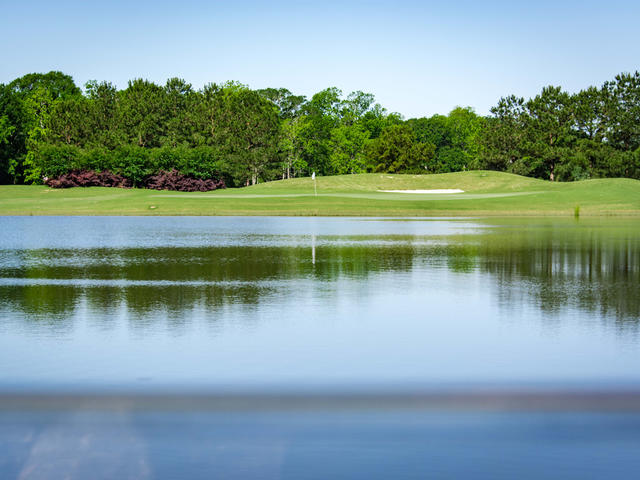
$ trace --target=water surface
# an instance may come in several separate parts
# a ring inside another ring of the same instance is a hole
[[[640,468],[640,294],[640,224],[637,220],[509,219],[230,218],[12,217],[0,221],[0,477],[25,480],[92,479],[300,479],[475,478],[498,479],[537,479],[632,478]]]
[[[214,389],[223,387],[293,389],[461,385],[470,384],[578,386],[637,385],[640,379],[640,222],[634,220],[513,219],[509,220],[232,217],[7,217],[0,219],[0,389]]]

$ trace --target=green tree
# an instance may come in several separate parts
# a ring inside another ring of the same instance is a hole
[[[88,121],[90,116],[90,101],[83,97],[73,97],[55,102],[54,102],[47,120],[47,136],[46,141],[52,143],[61,143],[69,145],[81,146],[85,146],[92,134],[91,126]]]
[[[303,122],[303,109],[306,101],[306,97],[292,94],[287,88],[267,88],[256,91],[262,96],[274,104],[281,120],[281,134],[278,148],[279,154],[282,159],[282,178],[286,179],[294,177],[299,173],[306,171],[308,167],[307,162],[302,158],[303,142],[300,134]]]
[[[300,139],[301,117],[295,117],[293,118],[284,120],[281,125],[281,133],[279,150],[283,158],[282,179],[288,179],[294,177],[299,173],[305,172],[308,168],[308,164],[301,157],[302,148]]]
[[[51,111],[54,107],[56,101],[50,91],[46,89],[43,85],[37,85],[34,89],[30,90],[28,95],[23,99],[23,104],[28,116],[31,120],[26,131],[26,153],[22,165],[16,162],[10,166],[10,173],[16,177],[21,177],[25,183],[39,183],[42,179],[41,171],[35,160],[38,147],[47,139],[49,131],[48,127]]]
[[[0,182],[5,183],[10,181],[9,167],[11,155],[11,140],[16,128],[11,122],[10,118],[0,110]],[[0,84],[0,92],[3,86]]]
[[[310,170],[322,175],[327,175],[332,173],[330,157],[332,152],[331,131],[338,126],[340,121],[341,101],[340,102],[341,92],[338,88],[332,87],[317,93],[304,105],[302,121],[299,133],[302,148],[301,157],[307,164]]]
[[[18,179],[11,173],[13,164],[22,163],[26,152],[25,138],[26,136],[27,113],[21,100],[17,94],[7,85],[0,84],[0,124],[2,141],[0,143],[0,180],[3,183],[16,183]]]
[[[273,179],[279,168],[279,162],[277,146],[279,142],[280,128],[278,114],[272,103],[256,92],[244,87],[231,86],[216,90],[215,94],[222,100],[218,108],[214,110],[214,130],[213,134],[216,142],[229,160],[229,171],[237,185],[257,184],[259,180]]]
[[[511,95],[500,99],[497,105],[491,109],[492,116],[487,119],[479,135],[479,159],[478,163],[480,168],[502,171],[512,172],[524,163],[524,146],[526,138],[526,126],[528,122],[528,113],[525,107],[525,102],[524,98]]]
[[[436,148],[451,147],[451,134],[448,119],[445,115],[436,114],[430,117],[407,119],[406,124],[410,126],[414,132],[418,141],[425,143],[430,143],[436,146]]]
[[[305,96],[299,96],[292,94],[287,88],[264,88],[256,91],[261,95],[276,105],[280,116],[284,120],[288,120],[299,117],[302,108],[306,100]]]
[[[413,130],[417,139],[421,142],[435,145],[436,151],[433,172],[438,173],[461,171],[477,166],[480,146],[478,137],[482,128],[483,119],[475,114],[472,108],[457,107],[446,116],[437,114],[427,118],[411,119],[406,122]]]
[[[331,139],[332,147],[330,157],[330,161],[333,172],[337,174],[358,173],[364,172],[366,167],[366,161],[365,148],[369,137],[369,133],[359,122],[351,125],[341,125],[333,129],[331,133]]]
[[[47,124],[52,106],[55,102],[81,95],[80,89],[76,87],[71,77],[60,72],[53,71],[46,73],[31,73],[16,79],[0,89],[0,117],[7,115],[7,123],[11,125],[11,132],[5,142],[0,148],[0,163],[2,170],[0,174],[4,181],[10,181],[14,183],[21,183],[25,180],[25,176],[29,177],[29,181],[37,180],[37,172],[25,171],[30,169],[33,162],[34,149],[46,138]]]
[[[86,142],[87,146],[113,149],[125,143],[126,135],[122,127],[119,123],[119,116],[118,111],[119,103],[118,92],[115,86],[108,82],[98,82],[94,80],[86,83],[85,88],[89,102],[86,122],[87,126],[88,137]]]
[[[554,181],[556,168],[568,155],[568,150],[575,138],[572,129],[572,119],[569,95],[558,87],[544,87],[541,93],[526,103],[526,107],[528,111],[527,122],[527,129],[528,139],[526,147],[530,156],[538,160],[539,169],[535,173],[539,176]]]
[[[9,123],[9,118],[6,114],[0,117],[0,144],[7,144],[11,135],[15,129],[15,127]]]
[[[40,73],[34,73],[28,74],[16,79],[9,84],[10,89],[24,97],[27,97],[39,90],[44,90],[54,100],[80,96],[82,92],[75,84],[71,76],[58,71],[52,71],[44,74]]]
[[[126,140],[127,144],[150,148],[161,146],[161,139],[166,131],[168,115],[166,110],[164,89],[153,83],[142,79],[130,80],[127,88],[119,93],[118,123],[119,128]]]
[[[435,154],[435,146],[431,144],[418,142],[411,128],[407,125],[393,125],[384,129],[379,137],[369,144],[368,155],[371,169],[376,172],[401,173],[427,173],[430,167]]]
[[[342,123],[346,125],[352,125],[360,121],[365,114],[369,111],[374,104],[375,98],[373,94],[367,93],[360,91],[356,91],[349,94],[345,100],[341,104],[340,114]]]
[[[614,147],[627,151],[634,151],[640,147],[640,72],[636,71],[634,74],[624,73],[616,76],[614,81],[606,82],[603,87],[604,104],[607,127],[607,141]]]
[[[190,146],[195,147],[202,143],[201,137],[196,134],[196,123],[192,113],[198,100],[197,94],[192,88],[191,84],[186,83],[183,79],[175,78],[171,78],[167,82],[164,88],[164,98],[166,122],[166,128],[163,135],[160,140],[160,144],[172,147],[183,146]]]
[[[479,145],[478,138],[482,125],[482,118],[477,115],[471,107],[457,107],[448,114],[447,123],[450,134],[450,144],[452,149],[458,152],[458,163],[444,162],[442,163],[448,166],[448,171],[459,171],[474,166],[477,162],[479,151]]]
[[[602,142],[606,135],[606,125],[604,115],[606,110],[603,92],[599,89],[595,87],[590,87],[579,92],[571,97],[570,104],[576,136],[580,138]]]

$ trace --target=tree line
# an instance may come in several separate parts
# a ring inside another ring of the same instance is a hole
[[[110,172],[128,179],[134,185],[143,185],[145,179],[160,172],[176,171],[195,179],[223,179],[229,186],[242,186],[270,180],[306,176],[313,172],[324,175],[370,172],[409,173],[440,173],[476,169],[491,169],[540,178],[565,181],[603,177],[640,177],[640,73],[623,73],[599,87],[590,87],[573,95],[557,87],[544,87],[538,96],[527,100],[514,96],[502,97],[487,117],[477,115],[471,107],[457,107],[447,115],[407,119],[382,107],[372,94],[356,91],[345,96],[338,88],[327,88],[307,99],[284,88],[252,89],[238,82],[212,83],[198,89],[176,77],[161,85],[142,79],[131,80],[122,91],[109,82],[90,81],[81,90],[69,75],[57,72],[28,74],[0,87],[0,182],[5,183],[37,183],[75,171]]]

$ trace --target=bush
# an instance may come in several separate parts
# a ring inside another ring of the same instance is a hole
[[[134,186],[140,186],[145,178],[154,173],[156,173],[150,161],[149,151],[140,147],[131,147],[127,146],[118,148],[112,152],[113,156],[108,169],[109,170],[130,180]]]
[[[168,172],[164,171],[146,178],[140,184],[146,188],[157,190],[169,190],[191,192],[198,191],[202,192],[225,188],[225,182],[220,179],[198,179],[191,176],[184,175],[175,170]],[[76,170],[62,175],[56,178],[46,180],[45,184],[53,188],[90,187],[94,186],[103,187],[117,187],[128,188],[133,186],[133,181],[121,175],[114,174],[108,171],[97,172],[89,170]]]
[[[145,182],[145,187],[150,189],[161,190],[169,190],[191,192],[199,191],[202,192],[215,190],[221,188],[225,188],[225,183],[222,179],[217,180],[211,179],[200,179],[190,176],[184,175],[175,170],[168,172],[164,171],[152,176],[148,177]]]
[[[81,151],[80,164],[83,169],[95,171],[112,171],[112,166],[110,163],[113,157],[112,152],[104,148],[92,148],[94,149],[83,150]]]
[[[93,177],[81,180],[78,175],[82,174],[104,172],[127,179],[132,186],[144,186],[150,177],[158,177],[153,183],[161,182],[160,177],[164,178],[163,183],[169,186],[176,183],[185,188],[212,190],[226,184],[225,180],[214,180],[227,177],[227,167],[215,148],[205,146],[193,148],[179,147],[166,147],[150,149],[134,146],[122,146],[112,150],[101,148],[84,149],[70,145],[54,145],[44,144],[39,148],[34,157],[32,170],[37,179],[56,179],[69,186],[76,182],[101,181]],[[186,178],[193,180],[198,179],[207,183],[191,184]]]
[[[113,174],[107,171],[98,172],[83,170],[78,170],[67,173],[55,179],[46,179],[45,184],[53,188],[89,187],[91,186],[108,187],[131,187],[131,181],[119,175]]]
[[[33,168],[39,170],[39,174],[43,177],[54,178],[79,169],[83,168],[81,155],[82,151],[77,147],[69,145],[48,145],[44,144],[39,148],[33,157]]]

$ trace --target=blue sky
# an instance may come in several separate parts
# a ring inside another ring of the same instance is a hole
[[[237,80],[254,88],[282,86],[306,96],[333,85],[347,93],[356,89],[372,93],[383,106],[408,118],[448,112],[457,105],[474,107],[478,113],[486,114],[502,95],[515,94],[526,97],[535,95],[544,85],[560,85],[570,91],[601,84],[621,72],[640,70],[640,2],[613,0],[606,2],[585,1],[489,2],[369,1],[266,2],[128,1],[115,0],[108,2],[14,2],[4,5],[0,26],[0,82],[5,83],[26,73],[60,70],[73,76],[79,86],[91,79],[109,80],[122,89],[130,78],[143,77],[163,84],[168,77],[179,76],[199,88],[207,83]]]

